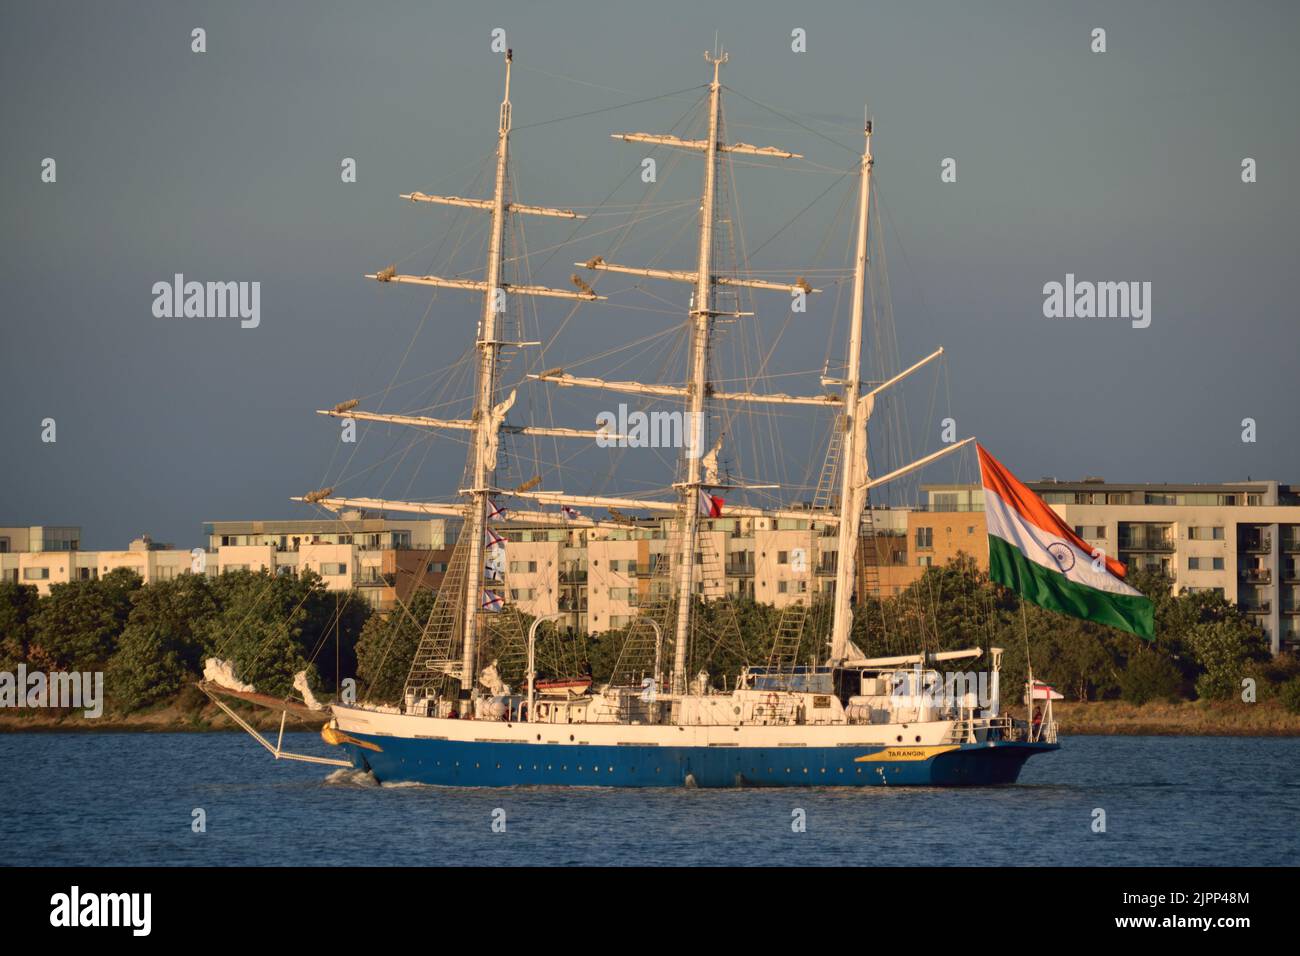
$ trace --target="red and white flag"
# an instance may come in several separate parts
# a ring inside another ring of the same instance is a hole
[[[698,512],[701,516],[715,518],[721,517],[723,506],[725,502],[723,498],[709,494],[705,489],[701,488],[698,491]]]
[[[482,597],[482,610],[492,612],[498,612],[502,610],[504,603],[502,596],[490,590],[484,590]]]

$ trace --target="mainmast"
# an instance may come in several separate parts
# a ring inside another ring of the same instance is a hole
[[[837,568],[834,598],[831,661],[838,663],[845,658],[852,626],[852,602],[859,528],[865,502],[868,449],[866,422],[870,410],[866,407],[859,409],[861,378],[861,357],[866,271],[868,256],[868,235],[872,160],[871,151],[872,124],[868,118],[865,124],[865,148],[861,158],[860,194],[848,362],[844,383],[843,436],[846,466],[842,470],[841,478]]]
[[[693,602],[694,556],[699,526],[698,500],[700,485],[701,461],[705,439],[705,423],[709,344],[712,321],[711,307],[713,286],[712,257],[720,96],[719,70],[727,60],[727,53],[718,56],[704,55],[714,68],[710,91],[709,126],[705,149],[704,193],[702,198],[695,289],[691,314],[690,374],[687,382],[688,438],[686,479],[681,488],[683,505],[677,591],[677,624],[671,690],[677,695],[685,692],[690,620]]]

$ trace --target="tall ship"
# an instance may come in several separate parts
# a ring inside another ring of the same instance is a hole
[[[847,351],[822,374],[823,393],[808,396],[758,390],[756,378],[718,378],[714,351],[721,324],[744,319],[740,294],[807,297],[821,292],[801,276],[766,278],[716,264],[725,226],[718,204],[731,158],[801,159],[789,150],[725,141],[720,71],[728,57],[716,51],[704,55],[711,68],[704,138],[621,132],[614,138],[703,160],[693,269],[620,265],[599,255],[578,264],[591,278],[574,275],[572,289],[546,287],[507,277],[509,221],[519,217],[584,218],[574,211],[516,201],[510,175],[512,52],[506,52],[491,196],[480,198],[407,193],[404,200],[462,208],[489,220],[482,271],[469,278],[402,274],[392,265],[366,277],[387,285],[409,284],[482,297],[473,340],[473,388],[469,414],[456,420],[365,411],[352,399],[322,413],[331,416],[456,434],[470,444],[463,487],[446,503],[342,496],[327,487],[298,499],[338,512],[359,509],[446,517],[460,522],[457,543],[415,651],[400,700],[331,702],[321,737],[338,751],[331,757],[291,754],[259,737],[277,756],[366,770],[380,781],[458,786],[751,787],[1009,784],[1030,756],[1058,749],[1050,689],[1031,679],[1023,700],[1035,710],[1033,719],[1013,720],[1000,704],[1000,647],[871,656],[852,641],[863,521],[871,522],[870,491],[966,447],[973,439],[956,442],[879,475],[868,462],[868,428],[878,397],[942,355],[942,348],[879,382],[862,377],[872,182],[872,123],[867,118],[856,180]],[[623,423],[605,419],[595,429],[508,423],[518,390],[503,385],[503,352],[528,348],[507,318],[517,303],[542,298],[571,300],[576,308],[602,308],[597,279],[617,273],[684,292],[684,377],[670,382],[617,381],[540,368],[526,376],[528,387],[586,389],[676,405],[688,433],[661,496],[580,494],[545,488],[539,476],[511,487],[498,468],[503,435],[617,445]],[[625,530],[646,512],[666,529],[648,589],[622,635],[616,665],[608,676],[540,670],[547,642],[559,639],[546,614],[531,620],[512,605],[502,584],[509,551],[505,520],[545,528]],[[739,640],[735,616],[722,601],[705,601],[724,572],[710,524],[723,515],[730,519],[805,521],[835,542],[834,586],[783,607],[765,660],[743,664],[735,674],[710,674],[707,665],[718,642]],[[778,406],[788,415],[817,409],[834,417],[822,480],[812,506],[759,507],[741,503],[758,485],[723,473],[718,457],[730,435],[719,408]],[[979,664],[989,677],[987,694],[944,693],[944,669]],[[201,686],[216,700],[253,693],[216,669]]]

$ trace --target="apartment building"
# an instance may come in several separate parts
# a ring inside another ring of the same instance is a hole
[[[1084,540],[1133,569],[1158,568],[1171,576],[1176,590],[1213,590],[1245,609],[1269,637],[1274,652],[1300,647],[1300,489],[1273,481],[1178,485],[1111,483],[1097,477],[1075,482],[1047,479],[1028,483]],[[926,485],[927,505],[909,515],[909,561],[918,565],[943,564],[964,550],[987,569],[987,546],[982,487],[975,485]]]
[[[625,627],[639,611],[673,585],[655,572],[664,554],[671,549],[676,527],[675,519],[638,519],[616,528],[529,527],[507,523],[497,527],[507,542],[505,599],[530,615],[564,613],[561,625],[579,632],[597,633]],[[811,513],[808,519],[756,517],[703,519],[694,559],[697,567],[696,594],[708,601],[727,595],[782,607],[833,592],[838,558],[835,528],[814,523]],[[880,549],[886,557],[874,579],[873,587],[889,587],[892,594],[918,576],[904,561],[906,550],[896,547]],[[900,510],[876,523],[879,540],[902,541],[907,515]]]
[[[438,589],[450,560],[452,540],[445,519],[402,521],[350,513],[335,519],[303,521],[233,521],[205,523],[208,545],[196,553],[155,542],[144,534],[123,551],[80,551],[80,527],[0,527],[0,579],[31,585],[43,596],[56,584],[100,578],[118,568],[129,568],[147,584],[168,580],[197,569],[212,576],[227,570],[268,571],[275,574],[295,574],[306,568],[320,575],[328,589],[342,591],[356,589],[377,610],[386,611],[407,600],[419,589]]]
[[[336,518],[257,521],[214,521],[203,524],[208,543],[204,559],[210,574],[234,570],[266,571],[276,574],[295,574],[308,569],[319,575],[329,590],[357,590],[375,610],[387,611],[422,587],[437,590],[448,565],[454,540],[447,519],[392,519],[349,510]]]

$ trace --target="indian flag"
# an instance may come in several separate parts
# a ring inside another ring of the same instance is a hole
[[[988,528],[990,578],[1044,608],[1125,630],[1147,639],[1154,639],[1153,603],[1123,580],[1127,570],[1121,563],[1086,543],[1042,500],[977,443]]]

